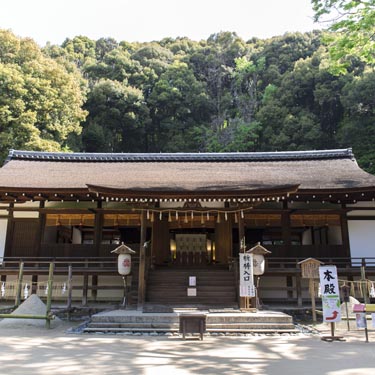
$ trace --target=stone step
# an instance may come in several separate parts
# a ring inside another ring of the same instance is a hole
[[[175,324],[179,325],[179,317],[171,317],[169,320],[163,317],[159,318],[155,317],[141,320],[133,317],[125,318],[127,317],[108,317],[105,319],[97,319],[94,315],[91,320],[90,325],[98,327],[101,326],[105,327],[110,326],[129,326],[133,325],[142,326],[166,326]],[[221,326],[229,327],[232,326],[263,325],[267,326],[274,325],[293,325],[292,319],[279,319],[272,321],[260,318],[248,320],[242,319],[232,319],[220,320],[208,317],[206,321],[206,325],[213,328]]]
[[[127,316],[106,316],[94,315],[90,318],[92,323],[112,323],[119,324],[126,323],[137,324],[148,323],[148,324],[161,322],[162,323],[179,323],[179,316],[176,314],[171,314],[168,317],[164,316],[160,316],[160,314],[151,313],[149,314],[144,314],[141,316],[131,316],[133,315]]]
[[[102,322],[93,322],[88,325],[89,328],[101,328],[105,329],[116,328],[127,328],[136,329],[140,328],[147,329],[145,328],[152,329],[179,329],[179,322],[140,322],[135,323],[129,322],[116,323]]]
[[[171,329],[175,330],[179,328],[179,323],[163,322],[156,322],[152,323],[148,322],[129,323],[93,323],[88,324],[88,328],[93,329],[105,329],[109,330],[116,329],[130,329],[134,330],[141,329],[145,330],[146,329],[152,330],[156,329],[169,331]],[[218,324],[206,323],[206,329],[209,331],[215,331],[219,332],[230,331],[235,331],[257,329],[257,330],[264,329],[270,330],[271,329],[295,329],[294,324],[270,323],[240,323],[236,323]]]
[[[293,326],[288,327],[282,326],[257,327],[253,326],[254,327],[227,328],[229,327],[213,328],[207,328],[205,332],[212,333],[296,333],[301,332]],[[83,332],[88,333],[95,333],[99,332],[106,333],[137,332],[142,332],[146,333],[157,332],[161,333],[164,332],[179,332],[179,327],[171,327],[167,328],[155,327],[152,328],[138,327],[91,327],[90,326],[85,328]]]
[[[84,332],[151,332],[175,332],[179,331],[180,317],[181,314],[185,315],[189,313],[185,308],[180,309],[176,308],[176,312],[170,313],[144,313],[134,310],[116,310],[93,315],[90,322]],[[240,312],[225,313],[211,312],[201,310],[190,313],[192,315],[206,313],[206,328],[207,332],[216,333],[222,333],[279,332],[296,332],[293,322],[292,317],[283,313],[267,311],[254,313]]]
[[[87,327],[82,331],[87,333],[92,332],[101,332],[106,333],[111,332],[109,333],[134,332],[164,332],[178,332],[180,328],[172,328],[168,329],[162,328],[151,328],[153,329],[147,328],[136,327],[130,328],[95,328]]]

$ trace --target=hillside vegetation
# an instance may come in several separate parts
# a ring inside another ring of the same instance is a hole
[[[167,39],[146,43],[130,43],[109,38],[94,40],[81,36],[65,40],[61,46],[48,45],[41,49],[32,40],[18,38],[9,31],[0,30],[0,152],[3,160],[10,148],[37,150],[55,150],[93,152],[203,152],[301,150],[352,147],[361,166],[371,172],[375,173],[375,72],[365,61],[353,57],[346,65],[346,74],[335,75],[329,70],[327,49],[322,43],[323,32],[292,33],[263,40],[259,39],[243,40],[234,33],[226,32],[211,35],[207,40],[195,41],[185,38]]]

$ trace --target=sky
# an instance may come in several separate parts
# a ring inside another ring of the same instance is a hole
[[[222,31],[233,31],[245,40],[255,37],[266,38],[296,31],[305,32],[321,28],[319,24],[314,23],[312,19],[313,13],[310,0],[0,0],[0,29],[11,29],[19,37],[31,37],[42,47],[48,42],[59,45],[67,38],[83,35],[95,40],[104,37],[114,37],[117,41],[140,42],[160,40],[166,37],[187,37],[194,40],[206,39],[212,34]]]

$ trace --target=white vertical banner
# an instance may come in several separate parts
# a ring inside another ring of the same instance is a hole
[[[327,266],[319,266],[320,288],[321,296],[322,300],[323,314],[323,321],[328,322],[336,322],[341,321],[341,317],[340,298],[338,282],[337,269],[334,265]]]
[[[240,297],[255,297],[255,289],[253,277],[253,254],[241,253],[239,255],[239,269],[240,285],[240,289],[239,293]]]

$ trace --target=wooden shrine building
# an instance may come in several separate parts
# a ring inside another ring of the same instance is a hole
[[[0,257],[6,259],[42,259],[103,258],[114,257],[111,251],[122,242],[136,251],[139,261],[137,270],[139,279],[138,296],[141,302],[158,298],[148,294],[155,285],[163,282],[157,278],[145,280],[149,269],[166,269],[178,272],[201,268],[205,272],[232,264],[244,246],[248,248],[259,242],[271,252],[267,260],[277,268],[281,265],[281,260],[292,260],[294,266],[301,260],[307,258],[339,258],[374,257],[375,227],[375,177],[360,169],[350,149],[314,151],[246,153],[106,154],[96,153],[55,153],[11,150],[5,164],[0,170]],[[269,298],[278,294],[280,284],[288,285],[288,275],[282,282],[275,273],[268,283]]]

